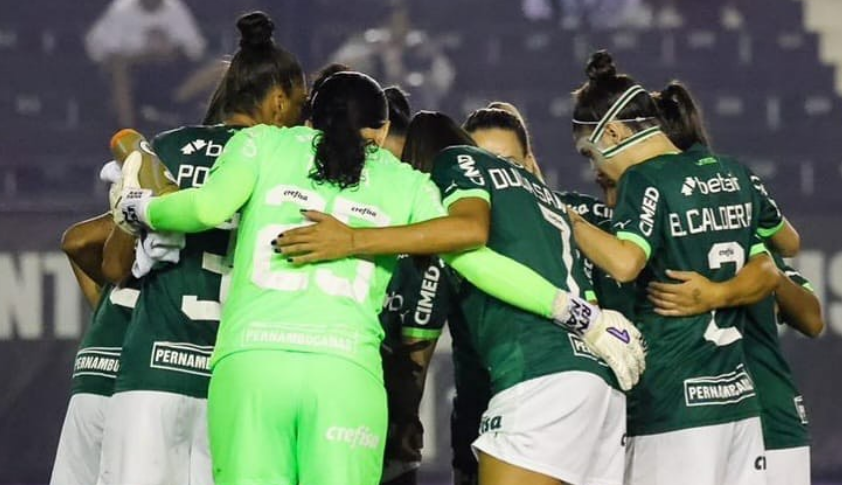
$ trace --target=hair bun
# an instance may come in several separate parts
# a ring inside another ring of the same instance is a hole
[[[236,25],[241,34],[240,47],[244,49],[256,49],[274,45],[273,37],[274,23],[266,13],[260,11],[256,11],[251,13],[246,14],[239,18]]]
[[[590,81],[596,84],[615,78],[617,75],[617,69],[614,63],[613,57],[605,50],[601,50],[593,53],[587,65],[585,71]]]

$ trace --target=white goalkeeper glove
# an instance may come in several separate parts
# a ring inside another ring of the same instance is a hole
[[[130,235],[138,236],[142,229],[150,229],[148,218],[146,213],[148,204],[154,195],[151,189],[141,189],[138,176],[142,163],[142,155],[137,150],[128,156],[122,165],[122,190],[113,213],[115,224]]]
[[[610,310],[602,310],[582,299],[560,290],[554,304],[554,322],[581,337],[593,352],[607,363],[614,373],[622,390],[629,391],[638,381],[645,369],[645,342],[640,332],[631,322],[618,312]]]

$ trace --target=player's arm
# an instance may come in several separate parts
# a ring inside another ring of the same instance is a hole
[[[800,250],[800,235],[787,219],[783,218],[782,222],[780,227],[774,231],[772,235],[768,237],[767,241],[771,248],[784,257],[794,257]]]
[[[62,236],[61,247],[69,259],[75,276],[88,302],[94,307],[99,300],[101,287],[105,282],[101,269],[103,245],[113,224],[111,220],[111,214],[107,213],[100,216],[77,223],[68,228]]]
[[[676,317],[696,315],[722,308],[728,308],[754,304],[771,294],[778,285],[780,275],[774,262],[767,252],[759,252],[732,278],[724,282],[716,283],[695,272],[676,271],[668,270],[667,275],[678,283],[666,283],[652,282],[648,288],[648,297],[655,306],[655,312],[664,316]]]
[[[768,192],[762,180],[746,168],[752,185],[754,203],[758,210],[758,234],[768,245],[772,250],[784,257],[793,257],[800,251],[800,236],[793,226],[782,214],[776,202]]]
[[[132,266],[134,262],[136,240],[135,236],[128,234],[112,223],[112,229],[105,242],[103,250],[101,270],[105,279],[112,284],[116,285],[120,285],[126,281],[131,275]]]
[[[779,306],[782,321],[809,337],[814,338],[821,334],[825,326],[820,301],[813,291],[809,282],[796,271],[782,263],[782,261],[777,261],[781,273],[780,282],[776,290],[776,300]]]
[[[620,239],[589,222],[573,210],[569,210],[570,217],[573,224],[575,240],[579,249],[587,258],[617,281],[623,283],[634,281],[646,265],[648,259],[645,250],[638,244],[629,240]]]
[[[134,209],[138,216],[139,222],[154,230],[188,233],[201,232],[218,226],[233,216],[249,199],[257,182],[258,172],[259,143],[256,138],[261,134],[248,129],[240,132],[229,141],[224,151],[215,164],[206,182],[202,187],[183,190],[163,196],[139,201]]]

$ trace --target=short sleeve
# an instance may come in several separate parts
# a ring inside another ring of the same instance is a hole
[[[443,151],[436,157],[432,176],[435,183],[440,188],[444,207],[447,208],[458,200],[469,198],[480,198],[491,204],[490,188],[488,184],[488,178],[473,155],[457,148],[452,148]]]
[[[770,238],[780,231],[784,224],[783,216],[777,204],[767,191],[762,180],[748,169],[747,170],[757,204],[759,217],[758,222],[758,234],[764,238]]]
[[[653,252],[661,247],[662,228],[665,215],[665,205],[659,190],[647,177],[636,170],[631,170],[623,176],[619,189],[618,200],[612,219],[612,229],[619,239],[628,241],[640,247],[644,251],[647,261]]]
[[[778,254],[773,254],[773,258],[779,270],[783,272],[786,277],[796,284],[811,292],[815,292],[814,288],[810,282],[798,271],[792,267]]]
[[[757,234],[753,234],[749,251],[749,258],[756,256],[760,254],[770,254],[764,243],[762,239]]]

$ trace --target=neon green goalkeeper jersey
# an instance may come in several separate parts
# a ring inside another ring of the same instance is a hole
[[[231,353],[249,350],[284,350],[336,355],[362,365],[376,375],[381,375],[379,347],[383,333],[378,317],[396,260],[394,256],[365,259],[353,258],[297,267],[273,251],[272,241],[283,232],[309,223],[301,213],[304,208],[326,212],[354,227],[379,227],[419,222],[444,215],[438,190],[425,174],[415,171],[383,149],[372,149],[366,160],[359,185],[343,190],[331,183],[316,183],[310,175],[314,167],[314,139],[319,133],[307,127],[281,128],[260,125],[242,131],[231,139],[215,165],[205,186],[201,190],[183,191],[152,202],[148,210],[150,223],[157,229],[189,232],[213,224],[241,208],[230,288],[225,302],[212,365]]]

